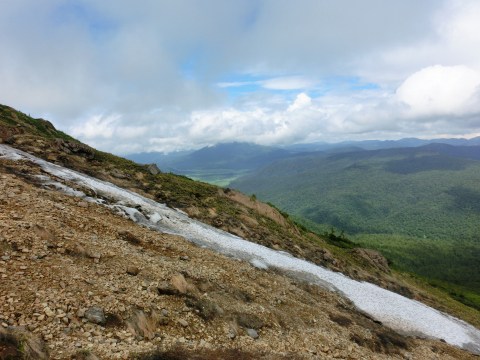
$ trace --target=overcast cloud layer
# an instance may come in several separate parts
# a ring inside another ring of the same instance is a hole
[[[262,144],[284,144],[301,142],[399,138],[404,137],[479,136],[480,129],[480,2],[475,0],[426,0],[422,1],[346,0],[262,0],[229,1],[221,0],[136,1],[130,0],[41,0],[3,0],[0,15],[0,102],[37,117],[48,118],[59,128],[96,147],[121,154],[142,151],[171,151],[230,141],[250,141]]]

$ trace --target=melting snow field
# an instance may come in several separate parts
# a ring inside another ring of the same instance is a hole
[[[109,199],[109,206],[127,215],[134,221],[163,232],[180,235],[200,246],[209,248],[226,255],[249,262],[254,266],[265,269],[270,267],[279,269],[295,277],[301,278],[338,292],[353,302],[357,308],[387,326],[401,333],[446,340],[446,342],[471,351],[480,355],[480,331],[467,323],[429,307],[419,302],[404,297],[369,283],[353,280],[343,275],[294,257],[287,253],[271,249],[242,239],[189,218],[185,213],[172,209],[132,192],[120,188],[110,183],[99,180],[45,161],[23,152],[5,145],[0,145],[0,157],[15,160],[25,159],[38,164],[46,172],[61,179],[66,180],[91,189],[103,197]],[[84,193],[72,189],[46,176],[41,176],[40,180],[74,196],[82,197],[89,201],[102,202],[96,199],[86,197]]]

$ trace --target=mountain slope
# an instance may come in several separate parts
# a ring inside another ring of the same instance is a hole
[[[180,238],[163,235],[159,237],[110,212],[99,205],[84,203],[49,190],[37,188],[42,170],[31,163],[1,160],[2,188],[6,189],[1,198],[2,213],[2,272],[8,280],[0,285],[1,295],[7,305],[2,315],[9,325],[27,325],[29,330],[43,336],[57,357],[72,354],[76,340],[81,348],[92,348],[102,356],[116,357],[115,348],[119,348],[118,356],[160,347],[161,351],[172,351],[173,344],[178,342],[208,354],[208,348],[219,351],[221,346],[246,348],[252,358],[288,356],[290,350],[306,358],[321,356],[346,356],[352,353],[357,357],[394,357],[407,351],[416,357],[433,358],[432,346],[446,356],[465,358],[468,354],[440,343],[396,338],[383,327],[368,320],[332,294],[300,283],[289,287],[289,280],[277,274],[259,270],[190,245]],[[13,114],[22,117],[12,109],[4,107],[0,121],[1,133],[10,135],[1,140],[47,159],[113,182],[152,199],[159,199],[204,221],[274,248],[284,249],[308,259],[406,293],[438,307],[449,306],[450,311],[469,318],[467,309],[405,283],[393,273],[379,273],[377,269],[353,252],[330,246],[323,239],[301,231],[291,222],[274,209],[240,194],[168,174],[150,174],[145,167],[95,150],[70,139],[59,140],[44,136],[19,121],[13,124],[9,121]],[[83,320],[86,316],[75,309],[82,303],[101,306],[107,310],[115,310],[112,331]],[[188,296],[172,293],[168,280],[177,285],[182,277],[187,281]],[[245,327],[259,327],[260,340],[254,342],[244,335]],[[234,341],[228,338],[230,320],[240,326]],[[229,295],[229,287],[245,286],[245,279],[251,279],[250,288]],[[295,318],[286,317],[281,307],[282,302],[288,309],[287,313],[296,313]],[[215,303],[226,312],[217,319]],[[151,331],[153,325],[160,334],[165,334],[162,341]],[[160,311],[155,306],[165,306],[169,320]],[[289,341],[274,342],[282,333]],[[135,269],[125,269],[129,264],[141,270],[135,275]],[[211,303],[201,301],[206,292]],[[95,198],[99,195],[77,187]],[[48,315],[53,308],[59,317]],[[32,302],[39,305],[39,310],[30,307]],[[185,305],[192,310],[184,313],[182,309]],[[318,346],[319,339],[329,347]],[[76,297],[85,294],[86,285],[88,298]],[[261,326],[254,315],[267,325]],[[209,319],[210,313],[216,314],[213,319]],[[238,277],[231,274],[238,269]],[[181,321],[186,316],[187,326]],[[42,312],[46,315],[39,321]]]
[[[357,312],[338,295],[315,286],[292,281],[282,275],[264,271],[195,246],[181,238],[147,229],[109,211],[102,205],[84,201],[47,189],[37,188],[31,176],[42,172],[32,164],[1,160],[0,184],[5,191],[0,198],[2,206],[2,237],[0,242],[2,254],[0,295],[6,305],[2,311],[2,324],[11,326],[0,330],[0,355],[4,348],[3,338],[17,339],[24,350],[35,338],[37,352],[34,359],[48,358],[65,359],[95,354],[103,359],[126,358],[168,358],[174,354],[183,358],[207,359],[233,356],[245,359],[306,359],[340,357],[383,359],[402,358],[407,354],[416,358],[432,359],[439,355],[456,360],[474,358],[471,354],[438,342],[401,337]],[[33,332],[26,339],[27,333],[22,326]]]
[[[306,156],[278,162],[258,172],[234,182],[232,186],[248,193],[255,193],[260,199],[274,203],[283,210],[308,220],[309,224],[321,231],[327,231],[332,226],[354,236],[364,244],[381,249],[387,256],[404,269],[456,283],[480,293],[479,254],[480,213],[477,205],[480,198],[480,146],[458,147],[442,144],[432,144],[417,148],[389,149],[316,156]]]

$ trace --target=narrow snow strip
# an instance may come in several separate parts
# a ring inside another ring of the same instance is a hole
[[[163,232],[180,235],[202,247],[207,247],[226,255],[249,262],[256,267],[263,268],[272,267],[338,292],[353,302],[357,308],[387,326],[401,333],[446,340],[444,341],[480,355],[480,331],[465,322],[420,303],[384,289],[370,283],[353,280],[340,273],[333,272],[317,265],[245,240],[192,219],[182,212],[170,208],[117,186],[47,162],[31,155],[5,145],[0,145],[0,157],[16,160],[27,159],[41,166],[44,171],[61,179],[73,182],[93,190],[98,194],[107,198],[114,204],[109,206],[122,211],[134,221]],[[68,191],[72,195],[81,197],[82,192]]]

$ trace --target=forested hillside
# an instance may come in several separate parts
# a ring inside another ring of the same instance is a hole
[[[480,294],[480,160],[480,146],[457,147],[443,144],[431,144],[417,148],[389,149],[373,151],[360,151],[329,155],[304,156],[277,162],[251,175],[235,181],[231,186],[275,204],[283,210],[296,216],[309,227],[319,232],[329,231],[332,227],[361,243],[381,250],[398,266],[409,271],[462,285]]]

